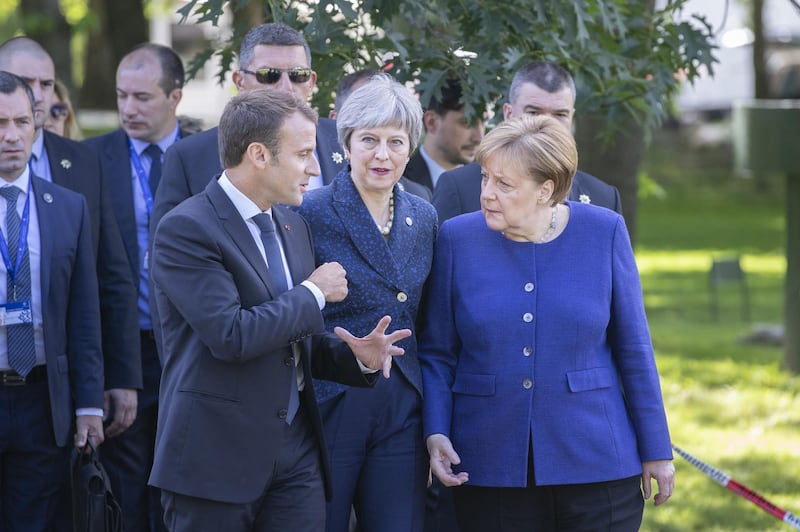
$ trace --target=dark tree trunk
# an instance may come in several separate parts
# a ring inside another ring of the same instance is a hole
[[[785,337],[784,362],[786,368],[795,373],[800,375],[800,171],[787,174],[786,187],[786,203],[787,265],[784,296],[784,333]]]
[[[625,126],[621,132],[617,134],[605,150],[602,141],[597,138],[598,133],[603,129],[607,121],[605,115],[586,115],[578,117],[575,137],[579,156],[579,168],[618,188],[620,192],[625,220],[632,241],[635,245],[637,215],[638,173],[643,157],[645,145],[644,138],[644,127],[636,122],[633,117],[627,117]]]
[[[763,15],[764,0],[751,0],[753,33],[754,38],[753,43],[753,56],[752,60],[754,76],[754,86],[755,98],[760,99],[771,97],[769,88],[766,67],[765,43]]]
[[[90,0],[90,8],[99,20],[99,25],[90,32],[85,61],[85,78],[81,92],[81,99],[83,106],[98,109],[116,109],[115,84],[116,67],[121,58],[133,47],[148,40],[149,30],[147,21],[144,16],[142,0]]]
[[[73,94],[72,60],[70,51],[71,29],[59,8],[59,0],[20,0],[19,8],[22,20],[22,27],[24,34],[41,44],[50,55],[54,62],[56,76],[64,82]]]

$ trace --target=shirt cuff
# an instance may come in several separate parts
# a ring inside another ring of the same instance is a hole
[[[356,359],[357,363],[362,373],[363,374],[367,375],[368,374],[373,374],[378,372],[382,370],[374,370],[366,366],[357,358]]]
[[[90,416],[88,415],[98,416],[102,418],[103,414],[103,409],[97,408],[77,408],[76,411],[76,416]]]
[[[310,290],[315,297],[320,310],[324,309],[325,305],[325,298],[322,292],[314,283],[307,280],[303,280],[300,284],[304,286]]]

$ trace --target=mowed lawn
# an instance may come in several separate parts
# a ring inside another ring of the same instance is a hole
[[[780,507],[800,516],[800,378],[782,369],[783,349],[779,346],[749,344],[741,341],[756,324],[781,324],[785,267],[785,202],[782,177],[743,179],[732,175],[730,148],[692,148],[687,130],[659,132],[651,145],[643,171],[664,189],[664,196],[642,198],[639,204],[639,219],[636,252],[672,436],[674,444],[735,478]],[[724,488],[676,455],[677,485],[672,499],[662,507],[647,505],[642,531],[778,531],[793,530],[750,502]],[[720,286],[720,318],[711,316],[709,272],[713,258],[740,256],[750,296],[750,322],[744,322],[739,284]]]

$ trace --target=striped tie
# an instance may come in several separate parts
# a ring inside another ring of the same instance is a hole
[[[27,376],[35,364],[35,352],[32,319],[26,323],[6,326],[7,336],[8,361],[11,368],[15,370],[21,376]],[[20,193],[20,189],[14,186],[0,187],[0,193],[7,201],[6,230],[8,248],[12,267],[16,267],[17,252],[20,228],[20,218],[17,212],[17,199]],[[12,282],[11,276],[7,274],[7,302],[16,301],[31,301],[31,284],[29,259],[27,246],[25,246],[24,255],[16,276],[16,288]]]

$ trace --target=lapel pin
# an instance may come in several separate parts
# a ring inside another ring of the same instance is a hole
[[[65,169],[70,169],[72,165],[71,161],[68,159],[63,159],[60,161],[60,165]]]
[[[591,203],[591,198],[586,194],[581,194],[579,197],[579,201],[582,203],[587,204]]]
[[[44,193],[42,197],[45,202],[48,203],[48,204],[53,202],[53,196],[49,193]]]
[[[410,227],[411,226],[413,225],[413,221],[411,217],[406,217],[405,220],[406,225]]]
[[[331,155],[332,159],[335,164],[341,164],[343,161],[343,157],[341,153],[337,152],[333,152]]]
[[[284,228],[286,231],[290,231],[291,230],[291,226],[289,224],[285,224],[284,227]]]

